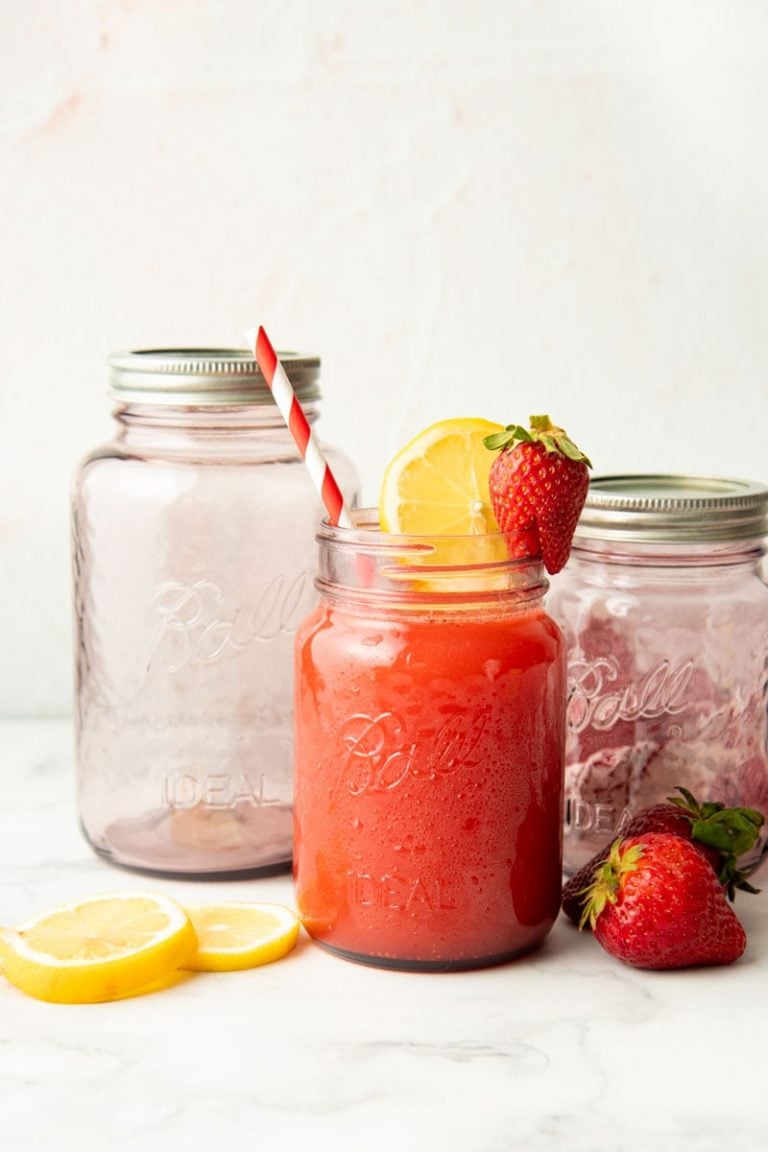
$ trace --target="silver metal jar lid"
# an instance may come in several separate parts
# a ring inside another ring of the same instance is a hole
[[[110,396],[118,402],[146,404],[193,406],[264,405],[274,403],[270,390],[252,354],[242,349],[163,348],[120,352],[109,356],[110,378]],[[319,398],[320,357],[292,352],[277,352],[300,402],[310,402]]]
[[[719,542],[761,537],[768,534],[768,487],[758,483],[728,479],[656,474],[598,476],[592,478],[586,502],[575,533],[575,547],[590,540],[648,543],[694,543]]]

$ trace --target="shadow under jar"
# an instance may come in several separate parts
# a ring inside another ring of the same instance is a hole
[[[75,600],[77,794],[81,826],[95,850],[116,863],[151,872],[186,876],[255,874],[289,867],[292,853],[292,642],[297,625],[315,601],[315,535],[323,507],[253,357],[239,350],[168,350],[116,354],[110,360],[116,437],[84,459],[75,478],[73,496]],[[319,358],[282,352],[287,373],[311,420],[317,417]],[[351,502],[357,483],[348,460],[331,450],[330,459]]]
[[[574,873],[619,831],[623,821],[643,807],[665,800],[679,785],[688,788],[698,799],[756,808],[768,815],[768,591],[760,572],[768,521],[768,487],[735,480],[667,475],[599,476],[592,481],[566,570],[554,580],[547,605],[565,632],[569,661],[566,758],[565,870]],[[765,849],[764,835],[741,867],[755,869]]]
[[[452,970],[497,964],[535,948],[555,922],[560,904],[565,686],[565,655],[562,634],[541,606],[546,583],[540,563],[510,560],[504,536],[402,537],[380,534],[372,514],[364,513],[353,530],[324,526],[320,534],[320,601],[296,634],[296,771],[294,868],[298,906],[306,929],[321,946],[342,957],[382,967],[419,970]]]

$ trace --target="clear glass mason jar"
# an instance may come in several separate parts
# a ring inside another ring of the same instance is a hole
[[[152,872],[190,876],[248,874],[288,867],[292,854],[292,642],[297,625],[314,602],[315,534],[322,515],[320,500],[252,356],[240,351],[191,349],[129,352],[110,357],[116,437],[84,459],[75,476],[73,495],[75,603],[77,797],[82,830],[97,852],[117,863]],[[285,353],[282,361],[311,420],[318,416],[319,358]],[[331,450],[329,458],[350,503],[357,493],[354,472],[346,458]]]
[[[382,967],[419,970],[448,970],[493,965],[533,949],[546,936],[558,914],[561,890],[565,656],[562,634],[541,606],[546,583],[540,563],[509,560],[504,536],[402,537],[379,534],[372,513],[365,512],[353,530],[324,527],[320,534],[320,600],[296,636],[296,772],[294,869],[297,899],[305,927],[321,946],[342,957]]]
[[[547,605],[565,632],[569,656],[569,696],[567,712],[564,863],[568,873],[578,869],[621,828],[621,822],[644,806],[664,800],[682,785],[700,799],[754,807],[768,814],[768,591],[760,572],[768,522],[768,487],[732,480],[655,475],[593,478],[567,567],[553,583]],[[764,837],[743,865],[754,869],[765,850]]]

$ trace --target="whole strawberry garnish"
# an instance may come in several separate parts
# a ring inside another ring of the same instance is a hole
[[[643,809],[621,827],[622,837],[635,837],[650,833],[670,833],[691,841],[709,864],[730,899],[734,898],[736,889],[756,893],[738,867],[737,860],[754,846],[764,821],[763,814],[752,808],[727,808],[719,802],[699,803],[687,789],[679,787],[681,795]],[[577,924],[581,921],[587,892],[593,881],[597,868],[608,856],[611,846],[609,842],[572,876],[563,889],[562,907],[567,916]]]
[[[508,425],[505,430],[484,438],[486,448],[502,451],[491,466],[489,478],[491,502],[499,528],[504,533],[532,533],[547,571],[554,575],[563,568],[568,558],[574,533],[588,490],[590,461],[568,437],[564,430],[553,425],[547,415],[530,417],[530,430],[518,425]]]
[[[644,836],[615,841],[605,862],[599,867],[584,912],[597,940],[611,955],[628,964],[644,969],[668,969],[732,963],[742,955],[746,946],[746,934],[707,861],[689,841],[668,833],[651,833]]]

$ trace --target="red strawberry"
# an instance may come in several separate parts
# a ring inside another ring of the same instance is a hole
[[[758,810],[743,808],[726,808],[722,803],[710,802],[700,804],[688,790],[680,787],[681,797],[669,797],[667,802],[655,804],[640,811],[621,828],[622,837],[635,837],[650,833],[671,833],[691,842],[709,863],[730,898],[734,898],[736,889],[754,893],[756,889],[751,886],[737,866],[738,857],[749,851],[755,843],[765,819]],[[598,868],[608,856],[611,847],[610,843],[570,878],[563,890],[562,907],[567,916],[577,924],[581,921],[587,891],[594,880]]]
[[[491,450],[502,449],[491,467],[489,479],[491,502],[501,532],[532,532],[548,573],[557,573],[564,567],[569,555],[573,536],[588,490],[590,461],[572,442],[564,431],[551,423],[548,415],[530,417],[530,431],[518,425],[509,425],[504,431],[487,437],[483,443]]]
[[[648,969],[668,969],[731,963],[741,956],[746,946],[746,936],[711,868],[698,850],[688,841],[667,833],[651,833],[645,836],[615,841],[593,885],[584,915],[591,923],[596,939],[611,955],[632,966]]]

